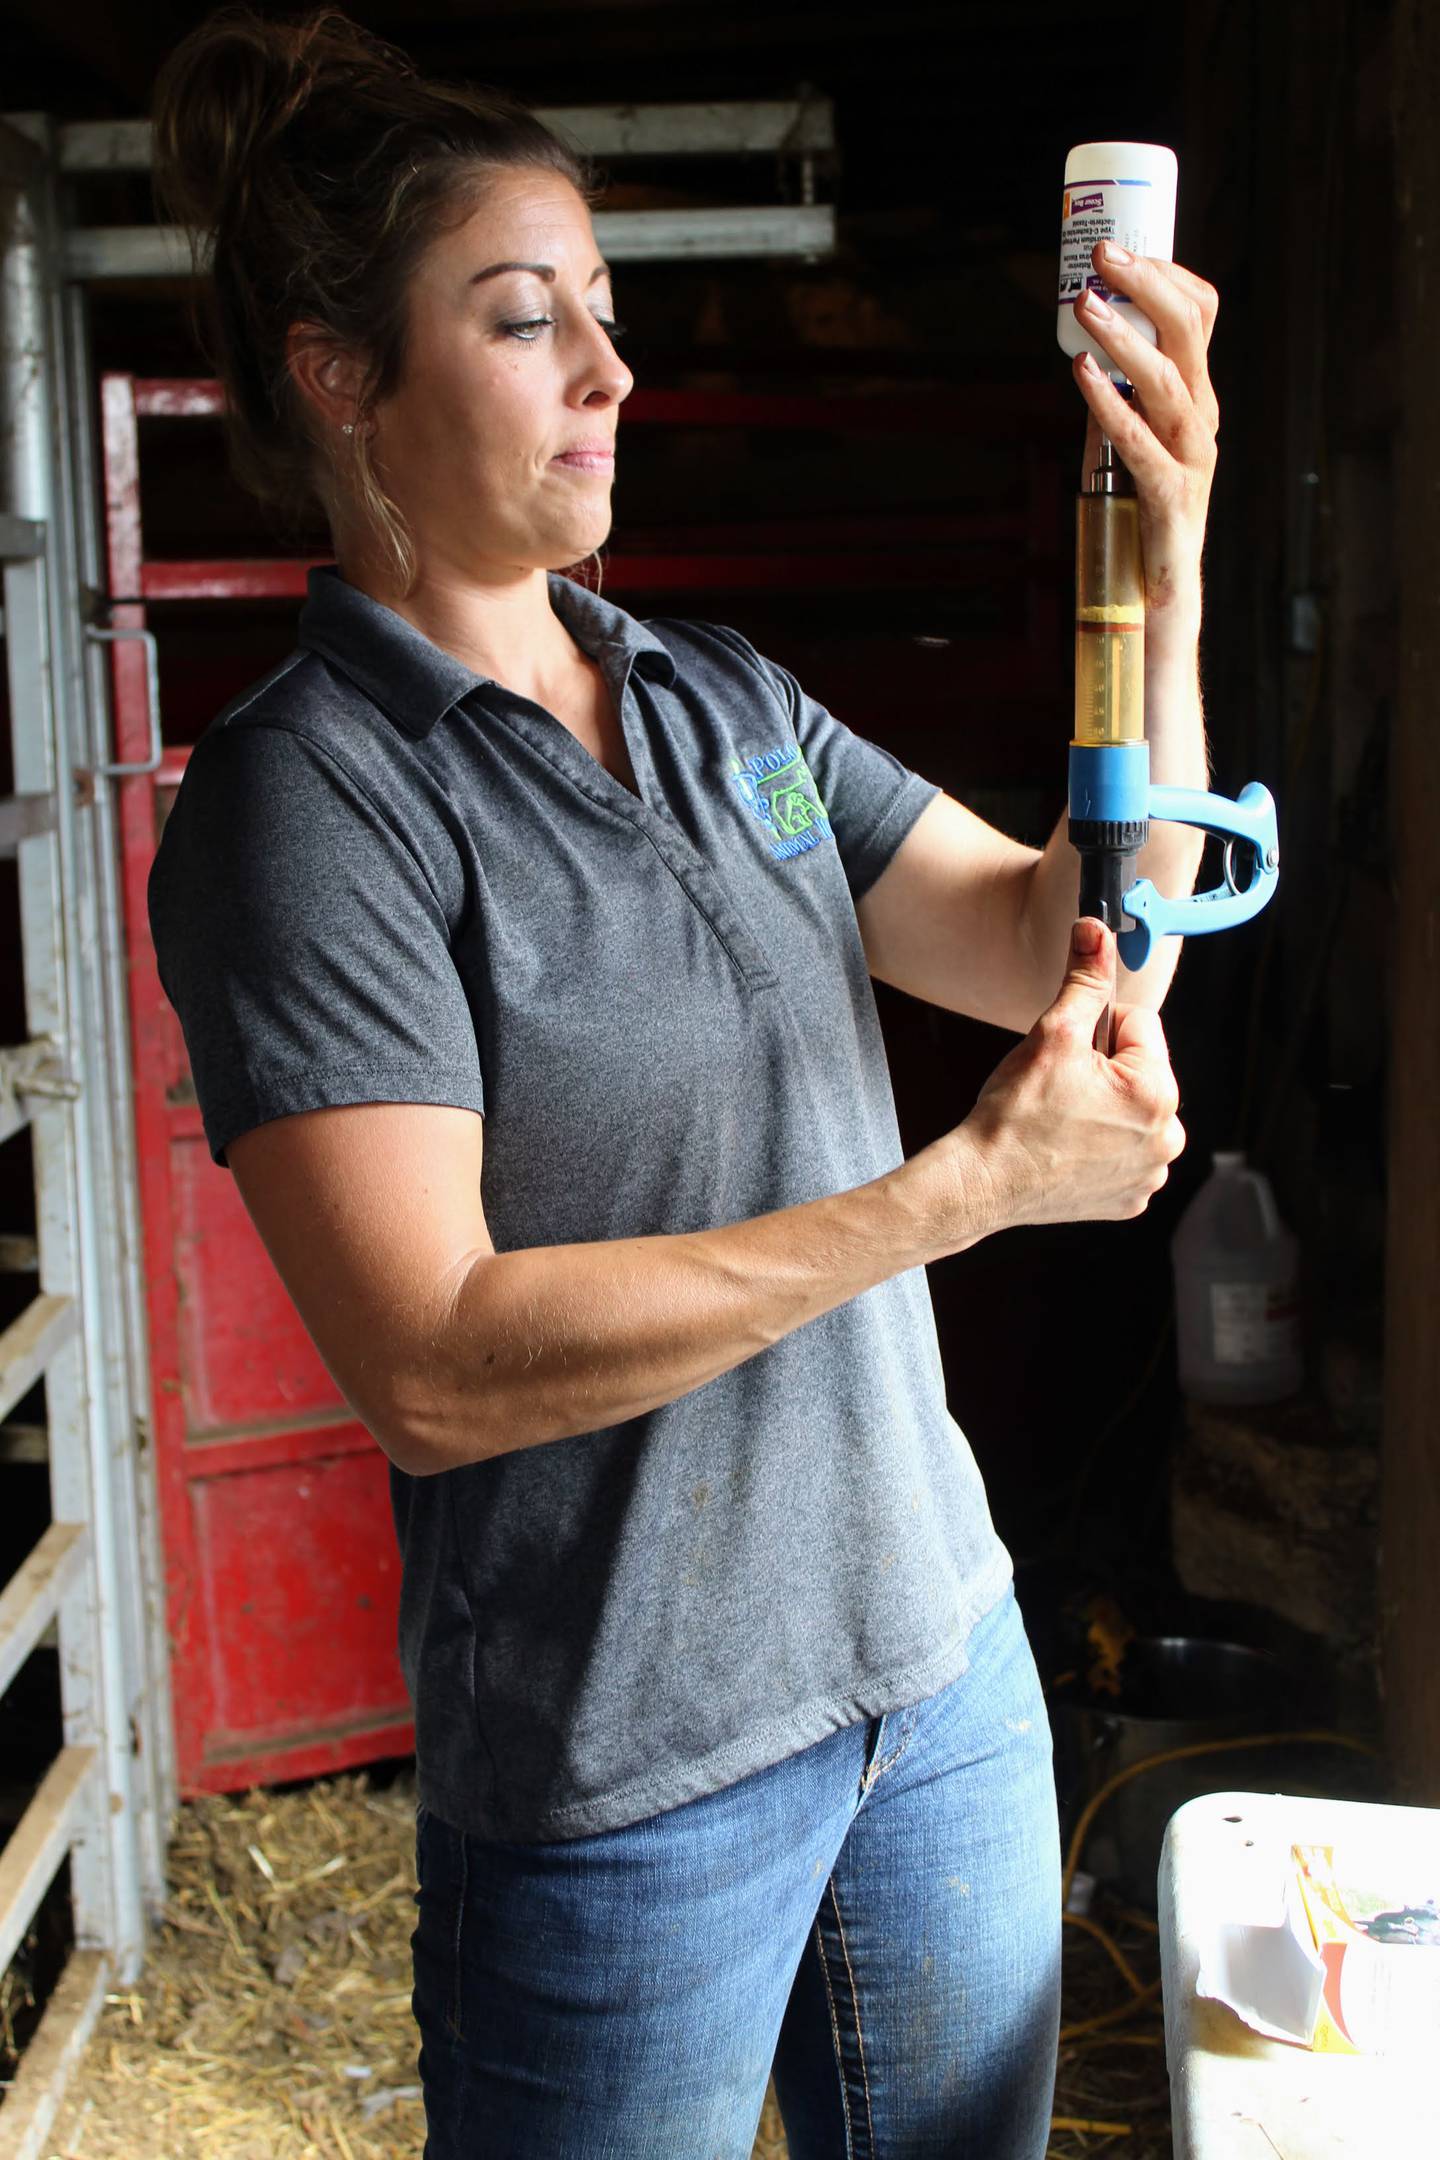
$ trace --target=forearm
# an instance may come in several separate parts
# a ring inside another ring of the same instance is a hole
[[[695,1232],[476,1255],[430,1345],[423,1369],[398,1379],[389,1450],[402,1467],[421,1475],[614,1425],[672,1402],[761,1352],[800,1326],[902,1271],[962,1249],[995,1225],[981,1152],[953,1133],[879,1179],[845,1192],[719,1228]]]

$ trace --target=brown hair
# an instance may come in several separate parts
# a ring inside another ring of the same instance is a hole
[[[506,91],[427,82],[400,53],[331,8],[292,23],[269,22],[240,6],[222,9],[184,38],[162,66],[154,95],[154,186],[160,214],[188,227],[197,274],[208,271],[209,322],[197,316],[196,337],[227,391],[227,434],[232,467],[243,486],[295,522],[338,481],[351,492],[408,591],[417,570],[411,534],[372,469],[362,425],[345,439],[347,471],[326,475],[286,362],[286,333],[296,321],[315,321],[367,362],[361,410],[396,387],[404,365],[408,283],[430,239],[474,208],[490,175],[502,169],[543,168],[562,174],[592,207],[601,192],[591,164]]]

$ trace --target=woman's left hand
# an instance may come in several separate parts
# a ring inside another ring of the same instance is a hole
[[[1108,288],[1130,298],[1157,329],[1158,349],[1088,289],[1076,305],[1076,321],[1135,387],[1134,403],[1122,396],[1105,372],[1086,355],[1075,357],[1071,370],[1089,408],[1082,487],[1099,458],[1099,432],[1106,433],[1135,482],[1151,629],[1167,608],[1198,617],[1200,563],[1216,455],[1218,405],[1208,372],[1207,355],[1219,304],[1215,289],[1181,265],[1146,257],[1112,258],[1108,243],[1100,242],[1091,260]]]

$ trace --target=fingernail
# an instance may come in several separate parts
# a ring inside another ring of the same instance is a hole
[[[1117,264],[1130,264],[1134,258],[1129,252],[1115,242],[1107,240],[1100,244],[1100,253],[1104,261]]]
[[[1103,927],[1097,919],[1082,917],[1075,922],[1072,933],[1072,950],[1077,957],[1090,957],[1099,950],[1103,935]]]
[[[1113,309],[1091,288],[1084,296],[1088,311],[1097,321],[1108,322],[1113,318]]]

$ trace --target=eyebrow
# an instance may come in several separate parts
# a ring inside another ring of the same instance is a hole
[[[469,282],[476,283],[506,272],[530,272],[551,283],[555,280],[556,272],[553,266],[544,264],[507,261],[495,264],[475,274]],[[593,285],[597,280],[610,275],[610,266],[602,262],[592,273],[587,285]]]

